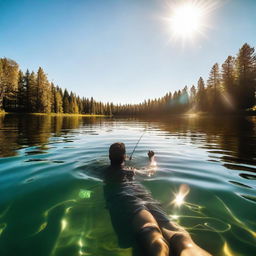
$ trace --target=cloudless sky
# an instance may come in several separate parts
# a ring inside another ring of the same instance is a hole
[[[170,16],[170,5],[184,1],[182,0],[39,0],[0,0],[0,57],[8,57],[18,62],[22,71],[27,69],[36,71],[40,65],[48,75],[49,80],[62,87],[73,91],[79,95],[87,97],[93,96],[96,100],[109,101],[117,103],[137,103],[149,98],[161,97],[167,92],[181,89],[186,85],[196,84],[200,76],[206,79],[212,66],[215,62],[222,63],[228,55],[236,55],[243,43],[247,42],[252,46],[256,46],[256,0],[226,0],[218,1],[218,7],[207,14],[207,24],[209,28],[205,29],[204,34],[196,36],[193,41],[185,41],[173,40],[169,24],[165,19]],[[208,0],[212,3],[216,0]]]

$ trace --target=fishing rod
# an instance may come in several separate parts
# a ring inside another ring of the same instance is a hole
[[[145,128],[145,129],[138,140],[129,158],[130,162],[132,160],[132,156],[136,149],[139,143],[146,132],[147,128]]]

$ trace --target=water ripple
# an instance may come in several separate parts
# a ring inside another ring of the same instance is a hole
[[[256,178],[255,171],[256,148],[255,137],[255,119],[225,118],[226,119],[203,118],[195,120],[171,117],[167,120],[152,120],[97,118],[81,118],[51,117],[47,116],[22,118],[13,116],[0,120],[0,213],[0,248],[8,255],[15,255],[13,249],[24,255],[44,255],[48,256],[85,254],[92,255],[131,255],[131,249],[119,249],[104,200],[101,175],[102,171],[109,163],[108,148],[111,143],[118,141],[125,142],[129,157],[142,132],[146,131],[131,160],[126,162],[128,166],[138,168],[136,179],[142,182],[163,205],[170,217],[186,227],[201,245],[217,256],[222,256],[224,252],[233,252],[233,255],[245,255],[248,251],[256,255],[255,243],[256,233],[255,212],[256,208],[255,183]],[[182,183],[190,186],[190,191],[184,203],[178,207],[170,204]],[[156,155],[156,169],[149,171],[147,154],[148,150],[154,150]]]

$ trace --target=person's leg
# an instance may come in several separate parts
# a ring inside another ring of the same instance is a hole
[[[167,215],[162,209],[160,205],[156,202],[151,203],[147,204],[147,208],[157,222],[160,228],[163,235],[169,246],[170,254],[172,256],[209,256],[210,254],[205,251],[195,244],[190,235],[185,229],[174,222],[170,221]]]
[[[192,239],[188,232],[180,226],[174,223],[170,222],[169,223],[165,223],[159,226],[161,226],[161,230],[165,239],[169,242],[169,248],[172,256],[210,256],[211,254],[199,247]]]
[[[151,256],[168,256],[169,254],[169,248],[166,242],[156,221],[152,215],[151,213],[146,210],[141,210],[137,213],[136,213],[133,219],[132,226],[133,224],[133,229],[136,234],[138,238],[138,241],[143,250],[146,252],[146,255]]]

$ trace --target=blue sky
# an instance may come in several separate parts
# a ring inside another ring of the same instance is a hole
[[[184,44],[178,40],[170,40],[172,37],[169,25],[164,19],[170,15],[170,9],[169,5],[175,2],[171,0],[9,0],[0,0],[0,57],[7,57],[15,60],[19,63],[22,70],[37,70],[40,65],[48,75],[49,80],[62,87],[73,91],[81,96],[89,97],[93,96],[96,100],[111,101],[118,103],[136,103],[148,98],[153,98],[162,96],[167,92],[183,88],[186,85],[196,84],[199,77],[207,78],[210,69],[215,62],[222,63],[228,55],[235,55],[244,42],[248,42],[252,46],[256,46],[256,1],[250,0],[225,0],[219,1],[218,7],[207,15],[207,23],[210,27],[204,31],[204,36],[198,35],[194,41],[186,41]],[[184,0],[175,0],[176,4]]]

